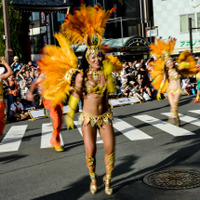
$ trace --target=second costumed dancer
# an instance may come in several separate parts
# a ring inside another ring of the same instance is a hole
[[[73,15],[68,15],[67,18],[61,28],[62,33],[64,33],[66,38],[70,41],[70,44],[84,43],[87,47],[85,54],[83,57],[80,69],[78,71],[75,58],[69,60],[64,57],[68,52],[64,51],[67,45],[63,45],[64,41],[60,43],[63,53],[58,54],[54,52],[54,47],[48,49],[47,55],[43,56],[41,60],[41,68],[44,68],[46,75],[45,81],[42,85],[45,89],[46,95],[53,100],[54,103],[61,101],[69,91],[72,80],[73,74],[76,74],[74,86],[69,99],[68,103],[70,110],[66,116],[67,128],[73,128],[73,120],[79,100],[83,98],[83,111],[80,116],[81,127],[84,141],[86,156],[86,162],[89,172],[91,181],[90,184],[90,192],[94,195],[97,191],[96,158],[96,153],[97,149],[96,142],[98,128],[104,144],[105,155],[104,160],[106,171],[103,181],[105,185],[105,193],[110,196],[113,192],[111,185],[112,172],[114,168],[115,154],[115,141],[112,123],[113,118],[108,101],[108,93],[115,93],[115,84],[112,76],[112,72],[120,73],[122,66],[120,61],[116,57],[110,56],[106,56],[103,46],[101,46],[102,38],[105,31],[105,24],[114,10],[106,11],[98,6],[90,7],[92,6],[87,7],[82,3],[79,11],[78,9]],[[53,74],[57,72],[57,83]],[[51,62],[52,60],[57,66],[53,69],[54,66]]]
[[[198,103],[199,102],[200,92],[200,57],[197,62],[198,72],[196,75],[197,87],[196,85],[197,94],[196,99],[195,97],[194,103]]]
[[[150,45],[150,54],[156,59],[153,63],[153,68],[151,72],[151,76],[153,80],[152,84],[157,91],[158,89],[157,98],[159,101],[161,98],[161,93],[167,93],[168,100],[170,104],[170,111],[169,122],[173,124],[175,123],[174,119],[176,119],[176,125],[180,127],[180,121],[178,113],[178,105],[182,92],[180,77],[189,77],[195,75],[197,72],[195,59],[189,51],[182,52],[179,56],[176,64],[170,56],[173,51],[175,43],[175,39],[170,38],[166,40],[157,39],[155,43]]]

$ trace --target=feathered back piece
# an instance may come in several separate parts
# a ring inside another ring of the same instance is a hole
[[[179,56],[178,61],[177,59],[178,65],[178,69],[182,75],[187,77],[190,76],[196,75],[197,71],[197,67],[196,69],[197,64],[194,57],[193,56],[190,52],[186,50],[187,51],[182,52]]]
[[[150,72],[150,73],[152,80],[152,85],[154,86],[155,90],[158,90],[160,87],[161,83],[162,83],[165,71],[164,72],[165,65],[165,61],[162,59],[160,58],[152,62],[153,66],[153,68]],[[168,86],[168,80],[166,80],[163,87],[161,91],[161,93],[164,93],[166,90]]]
[[[61,30],[72,43],[73,44],[81,43],[85,43],[86,46],[87,44],[88,50],[87,55],[94,52],[99,50],[103,35],[105,31],[105,25],[110,16],[115,9],[115,8],[112,9],[106,12],[103,8],[96,5],[94,7],[90,6],[85,7],[87,6],[86,5],[82,3],[80,7],[80,10],[77,10],[73,15],[71,14],[68,15],[67,18],[61,26]]]
[[[157,39],[156,42],[151,44],[150,47],[150,55],[155,59],[156,59],[153,63],[153,69],[150,73],[152,80],[153,78],[152,84],[156,90],[160,88],[161,83],[163,80],[164,75],[165,71],[165,63],[169,58],[170,60],[170,56],[174,49],[175,43],[175,38],[168,38],[168,40]],[[161,91],[161,93],[164,93],[166,90],[168,86],[168,81],[169,80],[165,81],[164,85]]]
[[[77,66],[77,58],[74,53],[72,49],[70,48],[70,44],[66,39],[61,33],[57,33],[59,34],[55,34],[55,36],[59,43],[60,47],[53,45],[47,45],[43,48],[45,53],[38,62],[39,67],[40,66],[42,73],[44,73],[45,77],[43,81],[41,83],[43,90],[42,92],[44,97],[53,101],[54,106],[62,101],[64,101],[66,97],[66,94],[68,94],[70,89],[71,77]]]

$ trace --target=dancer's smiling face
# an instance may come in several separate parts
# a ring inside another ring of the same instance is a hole
[[[166,61],[166,67],[170,69],[174,67],[174,63],[172,59],[170,59]]]
[[[88,60],[91,68],[98,70],[101,66],[102,64],[102,54],[100,53],[93,53],[95,54],[90,54]]]

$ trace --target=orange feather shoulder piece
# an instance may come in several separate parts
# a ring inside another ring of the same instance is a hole
[[[150,73],[152,80],[152,84],[153,86],[156,90],[159,89],[160,86],[163,80],[165,72],[164,73],[165,62],[164,60],[160,58],[160,59],[155,60],[153,63],[153,70],[150,71]],[[161,91],[161,93],[164,93],[166,90],[168,86],[168,80],[166,80],[163,87]]]
[[[193,56],[190,52],[186,50],[187,51],[185,51],[180,54],[177,63],[178,61],[178,67],[177,67],[180,72],[182,75],[187,77],[190,76],[196,75],[197,71],[197,67],[196,66],[197,64],[194,57]]]
[[[41,83],[43,90],[43,96],[48,99],[52,100],[54,106],[60,102],[65,100],[67,94],[69,93],[71,81],[71,77],[74,71],[77,70],[77,58],[74,53],[70,46],[70,43],[66,39],[61,33],[58,33],[54,35],[58,41],[60,46],[50,45],[45,45],[44,50],[45,54],[41,56],[40,61],[39,59],[38,64],[40,67],[43,74],[44,72],[44,78]]]

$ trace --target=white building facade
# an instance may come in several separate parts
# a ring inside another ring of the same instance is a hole
[[[154,25],[159,27],[158,28],[158,37],[162,37],[163,39],[167,39],[170,35],[172,38],[176,38],[176,44],[174,50],[172,54],[178,54],[183,51],[186,50],[190,50],[190,41],[189,28],[188,18],[192,18],[192,28],[200,28],[200,0],[153,0]],[[193,29],[192,32],[192,41],[193,53],[199,54],[200,56],[200,29]]]

